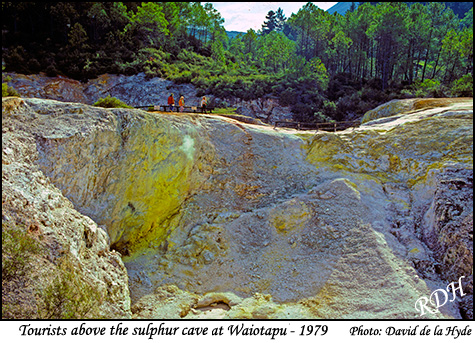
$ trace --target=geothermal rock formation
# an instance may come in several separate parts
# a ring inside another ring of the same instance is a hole
[[[361,127],[340,132],[307,132],[249,124],[214,115],[149,113],[141,110],[104,109],[82,104],[35,99],[4,98],[2,102],[2,191],[4,221],[23,225],[56,254],[71,254],[89,280],[100,286],[104,293],[103,316],[143,318],[410,318],[470,318],[473,299],[473,99],[412,99],[394,103],[370,114]],[[461,278],[464,295],[423,317],[415,308],[416,300]],[[41,276],[56,267],[55,259],[44,257],[43,267],[35,271]]]

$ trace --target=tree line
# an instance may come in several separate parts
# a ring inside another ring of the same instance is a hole
[[[343,120],[356,118],[383,102],[396,98],[420,96],[473,96],[473,7],[458,15],[443,3],[406,3],[400,2],[360,3],[344,15],[330,14],[309,2],[287,19],[281,8],[269,11],[259,31],[251,30],[229,39],[223,26],[224,20],[212,4],[173,2],[2,2],[2,61],[7,70],[26,74],[44,72],[50,75],[64,75],[80,80],[90,79],[104,73],[133,74],[142,72],[151,77],[164,77],[179,83],[193,83],[201,94],[212,94],[224,106],[247,100],[269,97],[276,97],[281,104],[290,106],[296,120],[309,121]]]

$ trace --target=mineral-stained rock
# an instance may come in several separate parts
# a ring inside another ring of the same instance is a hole
[[[338,133],[306,132],[241,123],[230,118],[206,115],[148,113],[140,110],[106,109],[49,100],[8,98],[2,100],[4,178],[9,184],[3,202],[24,221],[30,216],[54,225],[41,224],[69,244],[72,252],[90,249],[100,242],[106,254],[118,254],[103,246],[108,238],[111,248],[122,254],[122,261],[116,261],[117,271],[127,267],[130,294],[120,293],[123,304],[131,300],[131,312],[123,306],[124,314],[140,318],[451,318],[470,317],[472,267],[470,236],[472,232],[473,103],[467,100],[447,102],[437,108],[419,106],[415,111],[368,122],[359,128]],[[413,306],[418,299],[446,286],[464,275],[466,295],[423,317]],[[52,208],[65,202],[81,223],[87,215],[87,229],[77,231],[74,218],[69,226],[57,224],[58,214],[52,210],[30,214],[16,199],[27,195],[33,203]],[[30,176],[35,175],[44,182],[42,187]],[[107,279],[113,271],[107,271],[98,278]],[[48,188],[54,196],[50,200],[43,188]],[[25,188],[32,180],[35,188]]]

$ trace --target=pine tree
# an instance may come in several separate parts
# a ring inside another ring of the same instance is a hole
[[[279,7],[276,13],[276,26],[275,30],[278,32],[282,32],[283,31],[285,22],[287,18],[285,16],[282,9]]]
[[[262,26],[262,35],[266,35],[275,30],[277,26],[277,23],[276,14],[273,10],[269,11],[266,17],[267,21],[266,20]]]

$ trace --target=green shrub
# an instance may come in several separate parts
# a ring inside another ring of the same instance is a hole
[[[324,99],[323,104],[322,111],[316,113],[320,113],[320,118],[319,120],[323,122],[331,122],[332,118],[336,118],[337,116],[337,107],[335,103],[331,101],[325,100]]]
[[[87,281],[80,275],[80,271],[71,255],[67,253],[61,260],[50,283],[42,290],[37,293],[38,303],[38,317],[42,319],[83,319],[90,318],[99,319],[99,308],[103,301],[101,293],[91,283]]]
[[[172,75],[170,78],[174,83],[178,84],[191,83],[192,79],[195,77],[192,72],[188,71],[184,71],[181,73],[176,75]]]
[[[5,83],[2,83],[2,97],[13,96],[19,97],[21,96],[19,92],[16,91],[13,87],[9,86]]]
[[[462,97],[473,97],[473,75],[469,74],[466,74],[461,78],[455,81],[451,89],[451,93],[453,96]]]
[[[315,121],[318,123],[332,123],[336,121],[332,119],[331,118],[324,114],[322,113],[324,112],[319,111],[314,114]]]
[[[410,89],[413,95],[418,98],[426,98],[431,97],[436,98],[447,97],[447,91],[443,85],[437,80],[427,79],[422,82],[418,80],[410,87]]]
[[[226,107],[224,108],[215,108],[215,110],[213,110],[213,114],[236,114],[236,108]]]
[[[106,98],[102,98],[97,101],[92,105],[94,106],[108,108],[133,108],[120,100],[114,97],[108,96]]]
[[[360,114],[359,106],[361,102],[361,100],[358,95],[358,93],[354,93],[348,97],[348,95],[340,98],[336,104],[336,114],[334,118],[338,121],[344,121],[355,114]]]
[[[23,318],[60,319],[101,318],[98,309],[103,302],[101,293],[91,283],[84,279],[77,264],[70,254],[63,255],[50,278],[51,282],[42,289],[32,283],[33,261],[45,253],[45,248],[23,228],[12,224],[2,223],[2,318],[18,319]]]
[[[12,281],[13,279],[25,276],[31,269],[30,263],[34,255],[40,253],[42,250],[40,243],[28,234],[21,228],[2,223],[2,283]]]
[[[21,96],[13,87],[9,86],[8,86],[7,82],[11,80],[11,77],[6,76],[4,77],[2,72],[2,96],[2,97],[11,96],[15,96],[19,97]],[[5,69],[4,65],[3,67],[2,65],[2,71]]]
[[[2,318],[8,319],[27,318],[34,318],[36,311],[34,297],[29,289],[31,282],[30,274],[33,269],[32,261],[43,251],[41,244],[33,237],[27,233],[25,228],[15,225],[10,222],[2,222]]]

